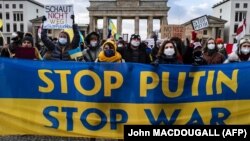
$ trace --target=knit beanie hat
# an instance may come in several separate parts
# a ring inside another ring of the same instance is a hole
[[[22,41],[22,42],[27,41],[31,42],[31,43],[33,47],[33,38],[30,36],[25,36]]]

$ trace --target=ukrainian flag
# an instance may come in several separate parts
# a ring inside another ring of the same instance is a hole
[[[77,49],[73,49],[68,51],[71,58],[72,59],[76,59],[78,57],[82,57],[83,55],[81,51],[80,47],[75,48]]]
[[[0,21],[0,29],[3,25],[3,22],[1,18]]]
[[[111,35],[115,38],[116,38],[117,30],[116,26],[115,25],[112,21],[113,20],[109,19],[109,29],[108,27],[109,31],[108,35],[109,33],[108,38],[112,37],[111,36]]]
[[[82,44],[80,43],[84,43],[84,37],[80,31],[78,31],[80,36],[79,46]]]

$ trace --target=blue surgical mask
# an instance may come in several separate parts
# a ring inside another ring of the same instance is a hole
[[[111,57],[115,55],[115,54],[114,50],[110,49],[108,49],[104,51],[105,56],[107,57]]]
[[[59,40],[58,40],[61,45],[66,45],[67,43],[67,39],[65,38],[59,38]]]

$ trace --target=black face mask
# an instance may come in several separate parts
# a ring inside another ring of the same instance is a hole
[[[196,51],[194,52],[193,53],[193,60],[195,65],[203,65],[204,61],[202,51]]]
[[[115,55],[115,54],[114,50],[108,49],[104,51],[106,57],[111,57]]]

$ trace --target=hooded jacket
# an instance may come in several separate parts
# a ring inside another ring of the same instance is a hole
[[[122,57],[118,51],[117,53],[117,46],[113,41],[109,40],[105,42],[102,47],[103,47],[107,44],[111,44],[114,48],[115,53],[114,56],[108,57],[105,55],[104,50],[99,53],[101,54],[99,54],[97,59],[96,62],[122,62]]]
[[[87,48],[83,50],[84,61],[89,62],[94,62],[97,58],[99,54],[102,50],[100,46],[100,38],[99,34],[95,33],[97,32],[93,32],[89,34],[88,34],[86,38],[85,39],[85,44],[87,47]],[[90,42],[91,36],[93,35],[97,36],[97,46],[93,48],[92,46],[91,48]]]

